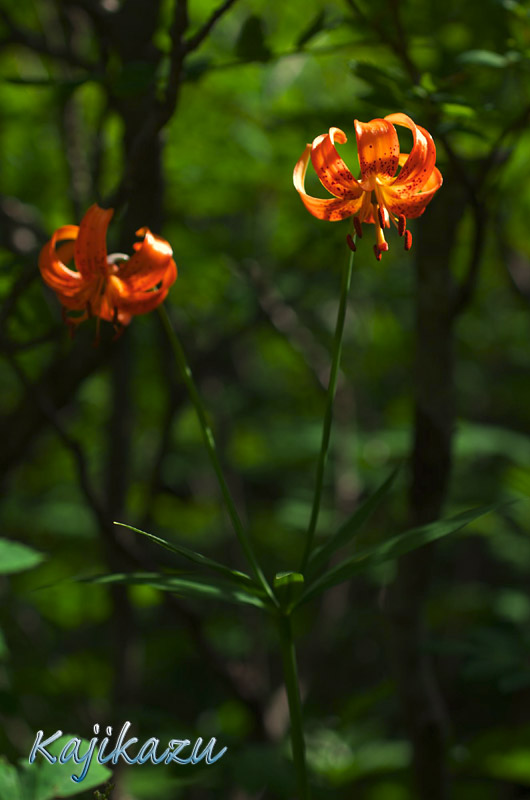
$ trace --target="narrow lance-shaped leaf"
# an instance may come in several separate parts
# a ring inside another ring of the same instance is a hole
[[[117,573],[85,579],[85,582],[101,584],[118,583],[129,585],[143,585],[162,591],[166,591],[188,597],[197,597],[205,599],[219,600],[242,605],[249,605],[264,609],[269,607],[270,603],[259,590],[231,584],[218,578],[195,575],[175,575],[145,572],[140,573]]]
[[[307,573],[310,578],[315,575],[324,567],[335,552],[348,544],[359,532],[378,507],[390,489],[400,469],[396,469],[378,489],[362,503],[327,542],[315,549],[309,560]]]
[[[210,569],[224,576],[227,580],[232,581],[238,584],[243,584],[249,586],[257,586],[250,576],[237,570],[234,570],[202,554],[181,545],[172,543],[160,537],[124,523],[115,522],[115,524],[141,534],[154,542],[163,548],[183,557],[195,563]]]
[[[347,580],[375,564],[395,559],[409,552],[461,529],[471,522],[493,510],[495,506],[487,506],[469,510],[447,520],[442,520],[404,532],[372,548],[366,549],[340,563],[328,571],[309,586],[297,605],[307,601],[326,590]]]

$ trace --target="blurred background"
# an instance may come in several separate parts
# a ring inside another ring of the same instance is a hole
[[[115,774],[115,800],[280,800],[294,796],[287,713],[275,632],[257,611],[177,597],[151,588],[91,585],[77,579],[105,573],[188,566],[112,522],[119,519],[244,569],[244,561],[223,510],[197,422],[177,374],[157,313],[135,318],[118,342],[104,323],[98,347],[93,319],[69,339],[56,296],[41,282],[38,251],[59,225],[77,222],[96,199],[117,205],[109,233],[109,251],[131,252],[135,229],[146,224],[171,242],[180,274],[167,302],[208,407],[231,488],[267,575],[297,567],[302,553],[316,465],[348,223],[323,223],[308,215],[292,185],[292,170],[306,143],[337,125],[350,137],[340,153],[358,175],[353,123],[403,111],[434,135],[444,184],[422,218],[410,224],[415,241],[409,254],[393,229],[381,263],[374,258],[371,225],[357,248],[319,535],[321,541],[401,462],[402,468],[390,495],[363,531],[362,542],[375,543],[408,527],[491,503],[497,509],[447,540],[334,589],[296,617],[310,771],[316,800],[519,800],[530,797],[530,381],[530,6],[516,0],[386,0],[331,2],[320,0],[238,0],[219,6],[210,0],[3,0],[1,5],[0,346],[1,536],[31,547],[12,575],[0,577],[0,797],[4,800],[47,800],[61,796],[93,797],[93,786],[31,787],[23,768],[38,728],[91,738],[93,725],[132,723],[139,739],[215,737],[230,750],[215,767],[125,767]],[[408,151],[412,137],[404,130],[401,149]],[[326,196],[309,175],[308,190]]]

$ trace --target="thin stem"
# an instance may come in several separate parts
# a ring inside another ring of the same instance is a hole
[[[323,425],[321,445],[317,466],[315,486],[311,516],[306,537],[306,545],[300,571],[305,571],[311,553],[320,510],[325,468],[329,446],[333,413],[333,406],[340,364],[344,326],[348,294],[351,282],[354,258],[353,250],[343,272],[339,307],[337,316],[332,357],[332,364],[327,392],[326,405]]]
[[[307,770],[304,733],[297,664],[290,616],[283,615],[278,617],[278,625],[280,637],[285,685],[287,694],[290,714],[292,751],[297,781],[297,800],[310,800],[310,790]]]
[[[159,306],[158,310],[178,367],[197,415],[208,454],[219,484],[225,505],[237,537],[256,578],[261,585],[267,595],[277,608],[278,603],[253,551],[252,546],[243,526],[224,476],[217,452],[214,436],[207,419],[206,411],[196,385],[184,351],[176,332],[173,327],[165,306]]]

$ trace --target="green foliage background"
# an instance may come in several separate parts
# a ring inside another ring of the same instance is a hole
[[[518,502],[479,520],[437,546],[426,607],[426,648],[434,661],[447,715],[454,800],[512,800],[530,797],[530,556],[529,521],[530,471],[530,137],[529,132],[530,8],[517,0],[328,2],[317,0],[241,0],[224,14],[201,45],[186,58],[177,108],[163,132],[160,233],[171,242],[180,274],[168,301],[206,401],[232,488],[267,574],[297,568],[311,506],[314,471],[348,223],[323,223],[307,214],[292,186],[292,170],[306,143],[333,125],[346,131],[345,161],[356,164],[354,123],[402,110],[433,133],[445,184],[421,220],[411,223],[415,246],[406,254],[394,230],[380,264],[373,257],[368,225],[356,257],[319,538],[323,539],[411,452],[414,386],[416,258],[447,249],[452,275],[471,289],[455,328],[456,412],[453,471],[443,513],[514,499]],[[4,0],[1,16],[0,337],[1,535],[45,554],[42,563],[0,579],[0,750],[11,764],[27,757],[37,729],[91,736],[93,723],[120,725],[130,718],[140,739],[216,736],[230,751],[214,768],[125,768],[115,797],[143,800],[286,798],[293,795],[285,699],[274,633],[253,610],[164,596],[148,586],[119,590],[72,580],[132,567],[131,560],[185,570],[188,566],[121,529],[110,543],[86,490],[89,486],[104,512],[240,568],[245,567],[220,502],[194,414],[175,373],[157,314],[136,318],[117,343],[106,328],[99,349],[93,349],[94,322],[85,323],[71,343],[62,324],[59,303],[38,277],[38,250],[58,225],[77,222],[88,205],[115,192],[125,165],[123,104],[162,93],[167,79],[174,3]],[[401,800],[411,797],[410,746],[394,683],[384,605],[396,568],[385,564],[305,607],[297,619],[310,763],[317,798]],[[104,49],[95,16],[129,14],[151,26],[154,61]],[[390,497],[361,534],[366,546],[393,535],[407,525],[408,467],[403,468]],[[190,35],[199,30],[217,5],[208,0],[190,0]],[[121,218],[117,213],[108,249],[118,249]]]

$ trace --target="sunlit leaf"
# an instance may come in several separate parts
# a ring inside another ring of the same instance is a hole
[[[44,559],[43,555],[24,544],[6,539],[0,539],[0,574],[6,574],[19,572],[33,567],[41,563]]]
[[[22,791],[18,773],[15,767],[10,764],[2,758],[0,761],[0,797],[12,800],[25,800],[22,795]]]
[[[325,27],[326,15],[325,10],[320,10],[302,33],[297,40],[296,44],[298,48],[302,48]]]
[[[497,69],[505,68],[508,65],[509,61],[505,55],[488,50],[476,49],[461,53],[457,60],[462,64],[467,64],[475,66],[490,67]]]

